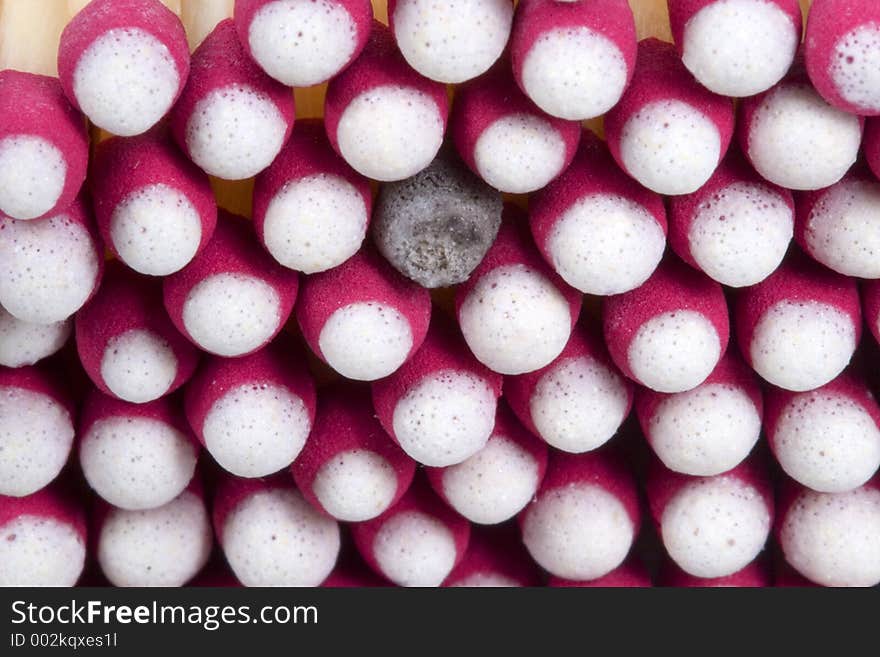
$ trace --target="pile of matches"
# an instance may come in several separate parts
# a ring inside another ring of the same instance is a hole
[[[57,78],[11,69],[0,70],[0,585],[226,586],[871,586],[880,583],[880,412],[875,396],[880,351],[880,1],[854,0],[797,0],[668,0],[673,43],[638,36],[628,0],[389,0],[386,25],[374,19],[370,0],[237,0],[205,2],[198,36],[159,0],[91,0],[65,25],[57,49]],[[292,89],[324,84],[323,119],[298,118]],[[228,181],[248,181],[247,218],[218,207],[217,192]]]

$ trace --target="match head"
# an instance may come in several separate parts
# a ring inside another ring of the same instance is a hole
[[[382,255],[403,275],[427,288],[446,287],[460,283],[468,278],[483,258],[495,239],[501,222],[503,204],[501,195],[468,170],[452,150],[440,153],[427,167],[412,177],[383,185],[378,198],[372,227],[375,244]]]
[[[580,125],[576,122],[552,117],[541,110],[519,90],[509,68],[509,61],[504,59],[482,76],[457,88],[451,119],[451,134],[457,150],[468,167],[494,188],[507,193],[528,193],[543,188],[567,168],[575,154],[581,134]]]
[[[670,257],[663,263],[641,287],[626,293],[606,298],[603,310],[603,330],[607,346],[613,360],[623,373],[635,381],[657,392],[671,393],[687,391],[701,384],[713,371],[727,347],[729,332],[727,307],[721,286],[707,277]]]
[[[848,113],[866,116],[880,115],[880,15],[880,8],[870,0],[817,0],[811,4],[805,35],[805,59],[810,78],[817,91],[832,105]]]
[[[707,183],[693,194],[670,198],[670,218],[669,241],[676,254],[686,262],[727,287],[745,287],[759,283],[772,273],[781,263],[792,239],[795,219],[795,205],[791,192],[766,181],[755,172],[739,153],[731,150]]]
[[[688,574],[704,578],[724,577],[739,571],[755,559],[764,548],[773,522],[773,495],[766,474],[758,464],[747,460],[729,472],[712,477],[690,477],[672,472],[657,464],[649,476],[647,487],[650,510],[666,550],[673,561]]]
[[[856,161],[862,136],[863,119],[844,112],[828,104],[810,84],[800,62],[796,62],[788,76],[767,92],[745,100],[741,103],[738,129],[740,146],[756,170],[768,181],[792,190],[812,190],[824,188],[838,182]]]
[[[387,432],[408,455],[420,463],[430,466],[447,466],[457,464],[471,457],[485,446],[495,424],[497,398],[501,395],[502,377],[486,368],[472,356],[454,324],[440,317],[435,317],[424,342],[411,360],[390,376],[373,383],[372,390],[376,415]]]
[[[198,448],[184,417],[174,402],[166,398],[139,405],[123,402],[93,390],[87,398],[81,413],[79,432],[79,464],[88,483],[97,494],[113,506],[128,510],[141,510],[155,508],[168,503],[180,494],[191,481],[198,457]]]
[[[19,321],[47,325],[66,320],[83,306],[98,288],[104,265],[103,255],[93,222],[83,200],[79,197],[73,204],[58,214],[38,221],[15,220],[0,215],[0,304]]]
[[[511,37],[511,52],[514,75],[520,87],[544,112],[560,118],[579,121],[596,117],[608,111],[619,101],[633,74],[637,49],[635,23],[631,9],[625,0],[599,0],[588,2],[557,2],[553,0],[528,0],[518,5]]]
[[[584,581],[569,580],[553,576],[548,579],[547,585],[551,587],[565,587],[570,588],[574,587],[593,588],[645,588],[653,586],[649,572],[641,562],[634,558],[628,558],[624,563],[604,576],[597,579]]]
[[[158,280],[138,275],[115,261],[108,264],[107,277],[95,296],[77,315],[75,320],[77,351],[84,369],[94,384],[106,394],[134,403],[143,403],[155,400],[178,389],[190,378],[198,362],[198,350],[180,334],[169,319],[163,305],[161,284]]]
[[[256,178],[253,205],[254,225],[259,239],[269,253],[283,266],[309,274],[325,271],[341,264],[357,252],[363,242],[372,211],[372,196],[368,180],[356,172],[332,149],[321,121],[305,119],[297,122],[290,139],[273,163]]]
[[[0,366],[14,368],[32,365],[58,352],[66,343],[71,333],[72,321],[68,319],[48,324],[40,324],[18,320],[0,305]]]
[[[763,404],[761,388],[756,376],[734,353],[728,351],[707,379],[700,385],[689,391],[668,395],[641,388],[637,394],[636,411],[643,431],[653,451],[667,468],[675,472],[697,476],[714,476],[733,469],[747,457],[758,441],[761,433]]]
[[[234,20],[240,42],[246,51],[269,76],[289,87],[310,87],[332,78],[351,63],[359,54],[367,41],[372,19],[372,10],[369,0],[320,0],[316,2],[301,0],[239,0],[235,3]]]
[[[843,493],[821,493],[798,487],[786,492],[789,498],[779,517],[778,539],[786,560],[796,571],[816,584],[831,587],[868,587],[880,584],[880,482],[876,477],[860,488]]]
[[[623,563],[639,530],[640,515],[637,491],[631,476],[616,459],[607,453],[592,453],[575,456],[556,452],[552,454],[544,480],[536,498],[519,516],[523,542],[534,560],[554,576],[572,580],[591,580],[605,576]]]
[[[801,40],[802,16],[798,0],[669,0],[670,20],[675,43],[685,65],[701,84],[715,93],[726,96],[747,97],[765,91],[777,83],[789,70]]]
[[[178,17],[157,0],[93,0],[70,20],[62,33],[58,53],[58,68],[60,81],[69,100],[96,125],[116,135],[131,136],[143,133],[163,118],[180,95],[189,74],[189,50],[184,29]]]
[[[64,210],[73,202],[85,179],[88,160],[88,137],[83,119],[68,102],[57,79],[13,70],[2,70],[0,74],[0,194],[0,214],[21,220],[44,218]]]
[[[342,521],[361,522],[373,519],[385,512],[405,494],[415,474],[416,464],[391,440],[377,420],[368,388],[363,385],[342,384],[323,389],[319,401],[314,427],[303,451],[292,466],[293,477],[304,497],[316,508]]]
[[[213,237],[201,253],[180,271],[163,280],[163,293],[166,310],[179,331],[202,350],[224,357],[235,357],[252,353],[266,344],[279,332],[292,311],[298,288],[298,275],[276,263],[260,246],[252,232],[251,224],[243,218],[221,211]]]
[[[213,537],[210,521],[201,492],[190,487],[168,503],[155,509],[128,511],[106,505],[100,512],[101,516],[99,534],[97,540],[97,559],[104,574],[114,587],[177,587],[185,585],[204,567],[211,553]]]
[[[551,446],[564,452],[581,453],[598,448],[612,438],[628,414],[632,404],[633,386],[613,365],[600,336],[585,326],[576,326],[566,346],[557,359],[547,366],[532,373],[506,378],[504,392],[506,400],[523,425]]]
[[[540,369],[554,360],[563,350],[580,311],[581,295],[567,285],[542,261],[529,236],[525,218],[515,206],[508,205],[496,240],[470,278],[458,288],[455,299],[457,318],[466,342],[476,358],[493,371],[507,375],[520,374]]]
[[[663,566],[661,572],[661,585],[666,587],[687,588],[761,588],[773,586],[767,560],[759,557],[739,571],[723,577],[709,578],[696,577],[685,572],[671,561],[666,562]]]
[[[180,99],[175,105],[170,116],[170,124],[175,140],[192,161],[208,174],[227,180],[238,180],[252,177],[270,165],[288,139],[294,122],[294,99],[290,89],[268,76],[255,64],[240,45],[232,18],[220,22],[193,53],[191,72]]]
[[[83,570],[86,557],[86,521],[82,510],[74,505],[68,491],[49,486],[26,497],[10,497],[0,496],[0,586],[33,587],[37,586],[70,587],[76,584]]]
[[[450,6],[437,5],[429,0],[389,0],[388,5],[389,26],[400,51],[411,67],[426,77],[442,83],[457,84],[474,78],[486,71],[501,55],[507,43],[513,20],[514,9],[512,0],[461,0]]]
[[[567,283],[584,293],[598,295],[619,294],[633,289],[644,283],[660,262],[666,245],[666,214],[662,198],[646,189],[620,171],[603,142],[590,131],[584,131],[577,153],[570,167],[557,179],[530,199],[529,220],[534,239],[544,258]]]
[[[880,247],[880,231],[875,224],[880,212],[880,184],[866,169],[856,169],[847,174],[841,181],[825,189],[801,194],[798,200],[796,237],[801,247],[816,260],[831,269],[846,276],[869,279],[880,278],[880,268],[876,256]]]
[[[840,374],[849,362],[859,341],[862,323],[858,292],[856,282],[822,267],[799,253],[794,253],[776,272],[759,284],[743,290],[737,299],[734,311],[740,350],[744,358],[760,376],[773,385],[792,391],[812,390],[826,384]]]
[[[731,100],[708,91],[695,80],[681,62],[673,45],[653,38],[640,42],[638,60],[632,83],[616,106],[607,114],[605,127],[608,144],[615,159],[624,170],[646,187],[658,193],[675,196],[692,193],[706,183],[727,151],[734,129],[734,112]]]
[[[367,177],[381,181],[401,180],[414,175],[430,164],[438,152],[443,140],[448,112],[448,98],[443,84],[429,80],[412,70],[398,50],[388,28],[374,20],[368,42],[360,56],[349,67],[330,82],[325,103],[325,124],[328,137],[335,150],[357,171]]]
[[[0,368],[0,489],[0,496],[24,497],[47,486],[60,472],[68,460],[74,438],[75,407],[69,393],[48,368],[25,367],[17,369]]]
[[[477,528],[472,531],[464,557],[443,583],[444,587],[488,588],[541,586],[541,576],[520,542],[514,526],[506,525],[498,528]]]
[[[199,440],[222,468],[236,476],[249,478],[267,476],[288,467],[300,453],[312,428],[315,412],[315,396],[314,385],[305,365],[304,353],[292,341],[279,337],[272,343],[252,354],[234,359],[212,357],[204,363],[185,390],[185,409],[189,423]]]
[[[499,406],[490,438],[483,447],[463,461],[447,467],[428,469],[428,479],[437,494],[455,510],[473,523],[484,525],[498,524],[515,516],[533,499],[539,487],[547,465],[547,446],[522,427],[506,406]]]
[[[183,268],[209,241],[216,225],[217,207],[207,176],[177,150],[164,129],[155,129],[143,135],[131,138],[110,138],[97,145],[93,162],[92,188],[97,224],[102,237],[110,250],[129,267],[140,273],[153,276],[167,276]]]
[[[439,587],[465,555],[470,533],[470,524],[442,502],[423,481],[417,481],[396,504],[379,517],[352,526],[352,535],[358,551],[371,568],[398,586],[411,587]]]
[[[214,529],[226,558],[238,580],[245,586],[318,586],[331,572],[335,566],[340,547],[340,530],[335,520],[313,508],[289,482],[289,477],[278,476],[270,479],[241,479],[230,477],[222,481],[216,494],[213,512]]]
[[[371,381],[390,375],[412,356],[421,344],[427,331],[431,310],[430,296],[428,291],[405,279],[372,249],[365,248],[337,268],[305,278],[296,310],[297,321],[311,350],[337,372],[349,379]]]
[[[852,373],[845,373],[817,390],[797,393],[771,388],[767,394],[767,417],[765,425],[769,443],[777,460],[784,471],[797,482],[817,492],[838,493],[855,489],[866,483],[880,467],[880,408],[866,384]]]

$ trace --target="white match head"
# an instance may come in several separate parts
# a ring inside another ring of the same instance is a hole
[[[426,77],[440,82],[456,84],[473,78],[488,70],[499,57],[507,44],[513,17],[513,3],[508,0],[461,0],[439,5],[431,0],[398,0],[393,17],[395,39],[398,47],[410,66]]]
[[[448,576],[455,564],[457,553],[453,534],[443,522],[422,512],[409,511],[395,514],[384,522],[377,533],[372,545],[373,555],[383,574],[396,585],[408,587],[438,587]]]
[[[357,45],[357,26],[343,3],[330,0],[276,0],[265,4],[255,13],[248,29],[248,43],[252,56],[267,74],[286,85],[293,87],[309,87],[331,78],[351,60]]]
[[[388,509],[396,494],[398,487],[397,475],[393,467],[380,455],[367,449],[352,449],[336,454],[325,462],[317,472],[312,483],[312,490],[326,512],[341,521],[352,522],[360,522],[375,518]]]
[[[413,344],[412,330],[407,318],[394,308],[385,304],[371,301],[350,304],[335,311],[324,324],[319,336],[319,347],[328,364],[336,371],[346,378],[363,381],[377,380],[393,373],[406,361]]]
[[[542,439],[555,448],[572,453],[583,453],[597,448],[609,440],[616,432],[628,412],[628,393],[624,382],[618,374],[599,361],[584,357],[564,359],[542,376],[536,385],[529,401],[530,416]]]
[[[650,102],[628,119],[621,132],[619,145],[622,162],[628,173],[646,187],[658,193],[668,195],[679,195],[692,193],[708,181],[718,164],[722,154],[721,136],[715,123],[697,108],[680,100],[669,99]]]
[[[540,483],[538,462],[528,450],[501,434],[495,433],[484,447],[466,460],[442,470],[442,486],[445,498],[456,511],[470,521],[478,524],[491,525],[503,522],[513,517],[522,510],[534,496]]]
[[[800,39],[800,27],[793,24],[790,16],[775,3],[764,0],[719,0],[706,5],[692,16],[685,26],[682,59],[685,65],[702,84],[710,90],[723,96],[746,97],[765,91],[781,80],[792,64]]]
[[[757,284],[776,270],[785,255],[793,235],[793,212],[780,195],[766,186],[744,182],[736,182],[718,191],[696,208],[687,236],[691,256],[703,272],[716,281],[731,287],[743,287]]]
[[[47,140],[35,135],[16,134],[0,139],[0,213],[15,219],[26,220],[41,216],[50,211],[56,204],[65,186],[67,166],[64,156],[58,148]]]
[[[836,44],[830,58],[829,73],[837,92],[848,103],[858,108],[866,114],[874,114],[880,111],[880,26],[874,21],[861,24],[840,38]]]
[[[880,278],[880,204],[880,184],[863,180],[848,180],[828,189],[813,207],[808,218],[805,235],[810,254],[818,261],[837,272],[849,276],[872,279]]]
[[[80,465],[89,484],[102,498],[114,506],[130,510],[150,509],[166,504],[180,494],[192,479],[197,459],[197,450],[188,437],[164,422],[151,418],[131,416],[116,416],[99,420],[92,425],[82,438],[79,457]]]
[[[154,276],[167,276],[181,269],[192,260],[201,242],[202,236],[201,218],[185,194],[162,183],[143,187],[131,193],[114,208],[110,222],[110,236],[114,249],[125,264],[139,273]]]
[[[783,187],[795,190],[810,190],[823,188],[838,182],[857,159],[861,138],[861,130],[858,117],[843,112],[827,104],[810,86],[803,84],[782,84],[766,96],[754,114],[748,133],[748,155],[753,165],[763,177]]]
[[[272,474],[290,465],[302,449],[312,426],[304,402],[285,387],[273,384],[246,383],[229,390],[212,404],[204,419],[202,433],[207,449],[221,467],[235,475],[243,477],[260,477]]]
[[[208,174],[227,180],[239,180],[252,177],[270,165],[283,147],[288,125],[279,109],[269,97],[248,85],[232,84],[213,90],[198,102],[186,124],[185,137],[187,149],[192,160]]]
[[[131,136],[145,132],[163,117],[173,104],[180,84],[180,78],[176,64],[167,47],[156,37],[139,28],[119,28],[106,31],[85,49],[76,64],[73,77],[74,94],[81,110],[96,125],[116,135]]]
[[[447,586],[454,587],[477,588],[502,588],[522,587],[522,583],[498,572],[475,572],[465,577],[461,578]]]
[[[350,166],[363,175],[379,181],[393,181],[405,179],[417,173],[429,165],[437,154],[443,141],[444,121],[439,108],[433,98],[413,88],[402,86],[380,86],[363,92],[351,101],[340,116],[336,132],[337,143],[340,153]]]
[[[51,518],[35,515],[22,515],[4,524],[0,529],[0,586],[5,587],[15,586],[70,587],[75,585],[83,570],[86,554],[86,546],[82,535],[69,524]]]
[[[406,391],[395,406],[393,414],[394,435],[403,450],[416,461],[425,465],[441,467],[460,463],[472,456],[485,446],[495,424],[496,397],[486,380],[468,372],[452,370],[442,370],[427,375]]]
[[[818,391],[797,396],[788,403],[780,414],[774,438],[774,452],[779,463],[786,473],[801,484],[815,491],[833,493],[844,492],[859,487],[871,478],[880,466],[880,429],[864,407],[845,395],[828,391]]]
[[[840,374],[849,362],[856,347],[856,329],[850,316],[832,305],[815,301],[801,302],[783,300],[768,309],[758,320],[749,349],[753,368],[763,378],[772,384],[790,391],[803,391],[815,389],[827,383]]]
[[[289,182],[270,201],[264,217],[263,238],[267,249],[278,262],[286,267],[309,274],[324,271],[340,265],[357,252],[365,238],[368,216],[363,197],[355,187],[341,177],[330,174],[317,174]]]
[[[566,145],[562,137],[546,119],[532,114],[510,114],[497,119],[482,132],[476,142],[473,155],[479,175],[491,186],[505,193],[528,193],[543,188],[561,172],[565,164]]]
[[[779,538],[787,562],[803,575],[815,583],[830,587],[866,587],[880,584],[880,489],[862,487],[851,491],[840,493],[823,493],[807,490],[802,491],[785,516]]]
[[[114,337],[107,343],[101,362],[101,378],[113,395],[125,401],[136,403],[145,403],[159,398],[166,394],[177,376],[177,359],[168,342],[148,329],[132,329]]]
[[[627,83],[628,69],[622,52],[612,40],[582,25],[574,28],[556,28],[546,31],[538,37],[525,56],[521,73],[524,90],[533,102],[550,115],[571,120],[582,120],[596,117],[610,110],[620,99]]]
[[[713,578],[731,575],[752,562],[763,549],[770,531],[772,518],[766,502],[755,488],[736,478],[723,476],[698,479],[683,486],[667,504],[660,520],[662,540],[669,555],[682,570],[696,577]]]
[[[760,437],[761,419],[754,403],[741,387],[723,383],[710,383],[669,397],[659,404],[649,422],[650,443],[654,451],[667,468],[673,471],[696,476],[713,476],[731,470],[747,457]]]
[[[0,236],[0,302],[10,314],[23,321],[41,324],[53,324],[69,318],[84,304],[93,291],[100,264],[90,234],[82,224],[74,223],[64,213],[38,221],[5,221]]]
[[[67,410],[56,400],[45,394],[14,386],[0,386],[0,495],[21,497],[38,491],[55,479],[67,461],[74,438],[73,420]]]
[[[647,280],[660,262],[666,245],[666,237],[658,222],[643,206],[619,196],[599,193],[582,197],[564,212],[553,227],[547,243],[554,268],[567,283],[584,293],[598,295],[619,294],[636,288]]]
[[[523,542],[534,560],[542,567],[555,576],[580,581],[586,581],[602,577],[621,564],[629,551],[635,537],[635,526],[623,503],[615,496],[600,486],[587,483],[575,483],[543,493],[527,512],[522,526]]]
[[[340,532],[336,522],[313,508],[306,502],[298,491],[285,489],[271,489],[253,494],[237,505],[229,514],[222,529],[221,540],[224,553],[237,578],[246,586],[317,586],[329,575],[335,565],[340,547]]]
[[[213,535],[208,516],[202,499],[191,491],[185,491],[167,504],[151,510],[128,511],[114,508],[109,511],[102,525],[96,554],[102,570],[113,586],[126,587],[181,587],[198,573],[207,561],[211,551]]]
[[[562,351],[570,336],[572,321],[569,305],[562,293],[540,272],[520,263],[498,267],[481,277],[460,306],[459,319],[462,332],[469,347],[478,360],[495,372],[511,375],[529,372],[542,368],[554,360]]]
[[[217,355],[229,357],[239,356],[251,352],[269,341],[276,332],[281,321],[281,302],[278,294],[273,287],[261,279],[246,274],[221,273],[206,278],[191,289],[183,306],[182,315],[184,325],[190,337],[204,350]]]
[[[15,368],[33,364],[55,353],[63,347],[70,335],[72,328],[72,321],[64,320],[49,324],[39,324],[18,320],[0,305],[0,366]]]
[[[640,326],[627,351],[627,360],[632,373],[639,382],[657,392],[674,393],[687,391],[701,384],[715,368],[722,354],[720,339],[713,323],[701,313],[689,310],[678,310],[657,315]]]

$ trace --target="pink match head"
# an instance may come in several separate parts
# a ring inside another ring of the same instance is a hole
[[[555,587],[615,588],[644,588],[653,586],[650,575],[644,565],[637,558],[628,558],[624,563],[604,576],[593,580],[585,581],[568,580],[556,577],[549,577],[548,586]]]
[[[249,221],[221,210],[214,235],[202,252],[180,271],[164,279],[163,290],[165,307],[178,330],[202,350],[224,357],[235,357],[252,353],[266,344],[280,331],[292,311],[299,285],[297,273],[283,267],[273,260],[261,247],[253,234]]]
[[[376,419],[368,387],[363,384],[345,383],[322,389],[315,424],[303,451],[292,466],[294,480],[305,498],[316,508],[342,521],[361,522],[375,518],[392,506],[405,494],[415,474],[416,464],[390,438]]]
[[[714,369],[727,347],[729,332],[727,305],[720,284],[673,258],[667,258],[642,286],[631,291],[605,299],[603,310],[604,336],[612,359],[625,375],[654,391],[670,393],[690,390],[704,381]]]
[[[145,132],[163,118],[181,94],[190,72],[189,50],[183,25],[178,17],[158,0],[92,0],[69,21],[61,35],[58,52],[58,69],[60,82],[70,102],[88,116],[92,123],[114,134],[122,136],[133,136]]]
[[[314,353],[347,379],[370,381],[388,376],[413,356],[425,338],[431,313],[430,293],[397,272],[371,248],[365,248],[336,268],[310,276],[304,280],[296,311],[297,320],[307,342]]]
[[[397,49],[389,29],[377,21],[373,21],[370,37],[362,53],[352,64],[330,82],[324,107],[326,132],[333,147],[356,171],[367,177],[382,181],[402,180],[423,170],[436,156],[442,143],[448,115],[448,101],[445,86],[422,76],[411,68]]]
[[[359,249],[365,236],[372,212],[372,198],[369,181],[355,171],[331,148],[322,121],[305,119],[297,122],[290,139],[272,164],[257,177],[254,190],[253,210],[254,224],[259,240],[270,254],[283,266],[309,274],[325,271],[341,264]]]
[[[541,585],[541,575],[520,543],[518,535],[514,527],[507,525],[497,528],[479,528],[472,531],[466,552],[462,560],[453,570],[443,583],[443,587],[528,587]]]
[[[334,77],[358,56],[366,43],[372,22],[372,7],[369,0],[330,0],[319,3],[291,3],[278,0],[236,0],[234,8],[234,22],[242,47],[267,74],[282,84],[292,87],[306,87],[315,85]]]
[[[68,102],[57,79],[13,70],[2,70],[0,74],[0,215],[22,220],[45,218],[57,214],[73,203],[86,176],[89,146],[85,123],[81,115]]]
[[[377,418],[388,433],[414,460],[429,466],[447,466],[466,460],[485,446],[494,425],[497,400],[501,393],[502,377],[488,369],[473,357],[461,337],[458,327],[444,317],[435,314],[425,340],[413,357],[393,374],[373,383],[372,392]]]
[[[232,19],[225,19],[218,24],[193,53],[191,72],[179,101],[175,105],[170,116],[170,126],[176,142],[192,161],[208,174],[224,179],[237,180],[252,177],[269,166],[289,138],[294,122],[294,98],[290,89],[267,75],[253,61],[241,46]]]
[[[592,0],[588,2],[558,2],[554,0],[524,0],[517,5],[510,45],[513,72],[519,86],[543,111],[560,118],[579,121],[596,117],[610,110],[620,99],[634,73],[637,52],[636,31],[633,14],[626,0]]]
[[[672,196],[693,193],[709,179],[728,149],[734,131],[734,108],[730,99],[711,92],[697,82],[681,62],[673,45],[654,39],[646,39],[639,43],[639,56],[632,82],[620,101],[606,116],[605,129],[609,147],[615,159],[628,174],[653,191]]]
[[[545,260],[568,284],[584,293],[598,295],[618,294],[638,287],[649,277],[661,260],[665,248],[667,224],[663,198],[640,185],[621,171],[611,156],[606,145],[592,131],[584,130],[579,149],[570,167],[557,179],[530,199],[530,225],[535,241]]]
[[[99,231],[108,248],[129,267],[143,274],[155,276],[165,276],[180,270],[200,253],[212,236],[217,221],[217,205],[207,176],[186,158],[173,144],[164,128],[156,128],[140,136],[129,138],[111,138],[97,145],[92,165],[91,188]]]

